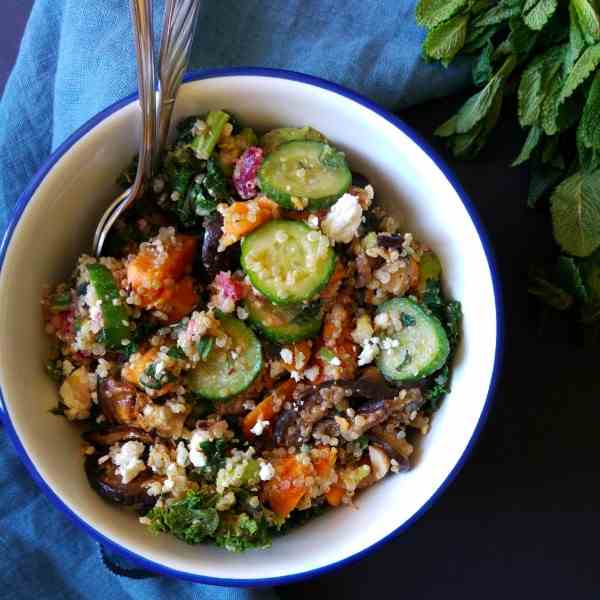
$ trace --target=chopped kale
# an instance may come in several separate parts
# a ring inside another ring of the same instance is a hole
[[[242,552],[251,549],[262,549],[270,547],[271,543],[271,537],[268,524],[264,519],[254,519],[244,512],[238,515],[227,515],[222,519],[222,523],[215,536],[215,540],[216,544],[232,552]]]
[[[59,360],[49,360],[46,364],[46,370],[51,379],[57,383],[61,383],[63,379],[63,372],[61,366],[58,365]]]
[[[445,365],[441,370],[430,379],[429,384],[424,390],[423,393],[426,403],[425,409],[431,412],[437,411],[442,398],[450,392],[449,378],[450,376],[448,365]]]
[[[182,349],[177,346],[172,346],[167,353],[167,355],[171,358],[184,360],[186,359],[186,355],[183,351]]]
[[[165,507],[153,508],[147,515],[151,522],[150,529],[156,533],[170,533],[189,544],[197,544],[212,536],[218,528],[220,519],[215,507],[217,496],[195,491],[188,491],[185,497]]]

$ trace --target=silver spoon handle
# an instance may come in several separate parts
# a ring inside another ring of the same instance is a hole
[[[188,64],[199,11],[200,0],[166,0],[159,61],[159,75],[160,73],[158,124],[159,122],[157,152],[162,152],[166,145],[178,88]]]
[[[132,191],[127,198],[133,200],[137,195],[143,182],[149,183],[151,178],[154,165],[153,149],[156,138],[156,95],[155,88],[156,80],[153,47],[152,6],[152,0],[131,0],[131,8],[134,31],[137,65],[139,97],[142,113],[142,133],[139,150],[139,165]]]

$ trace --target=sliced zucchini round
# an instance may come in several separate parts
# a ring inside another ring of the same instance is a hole
[[[320,306],[298,304],[283,306],[278,306],[273,304],[265,298],[250,294],[244,302],[244,307],[248,313],[248,320],[253,327],[266,338],[278,344],[285,344],[314,337],[320,332],[322,320]]]
[[[407,298],[396,298],[385,303],[378,308],[378,314],[387,313],[389,324],[384,334],[380,335],[382,349],[377,358],[377,366],[386,379],[395,382],[403,382],[419,380],[435,372],[445,364],[450,352],[448,337],[440,321],[415,302]]]
[[[215,343],[205,361],[201,361],[188,375],[188,385],[191,390],[204,398],[217,401],[226,400],[242,392],[251,385],[262,369],[262,351],[260,342],[252,330],[241,321],[233,317],[225,315],[220,315],[219,320],[226,335],[230,338],[230,342],[223,348],[219,348]]]
[[[311,300],[326,286],[334,270],[336,258],[326,236],[299,221],[274,220],[263,225],[244,238],[241,245],[241,265],[254,287],[273,303],[281,305],[297,304]]]
[[[317,210],[328,207],[348,190],[352,181],[352,175],[343,154],[326,143],[315,141],[300,140],[283,143],[265,159],[258,174],[258,182],[263,194],[288,209],[306,210]]]

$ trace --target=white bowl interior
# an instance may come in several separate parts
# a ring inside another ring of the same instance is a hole
[[[254,75],[220,77],[186,83],[177,104],[176,119],[216,107],[230,108],[255,129],[309,124],[323,132],[348,155],[352,168],[366,175],[393,214],[402,215],[410,230],[435,249],[443,261],[447,290],[464,304],[464,343],[455,364],[451,393],[434,419],[431,432],[422,441],[419,464],[409,473],[389,478],[360,496],[357,509],[345,508],[334,511],[274,542],[272,550],[235,555],[208,546],[190,547],[167,536],[153,537],[131,515],[104,502],[88,487],[82,467],[79,433],[73,426],[47,412],[57,402],[57,391],[43,370],[48,346],[41,322],[39,299],[44,284],[57,282],[68,275],[80,253],[88,252],[97,218],[117,190],[113,180],[136,151],[139,114],[136,102],[121,108],[82,137],[62,157],[37,188],[14,233],[0,278],[0,383],[10,419],[34,466],[50,487],[75,514],[99,532],[142,557],[176,570],[207,577],[254,580],[290,575],[323,567],[355,554],[385,537],[411,518],[439,488],[462,456],[482,414],[492,376],[497,338],[496,308],[490,270],[478,233],[456,191],[424,151],[387,120],[354,101],[333,92],[296,81]]]

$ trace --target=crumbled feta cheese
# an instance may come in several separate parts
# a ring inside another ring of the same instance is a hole
[[[339,358],[340,357],[335,356],[330,360],[330,364],[333,366],[341,366],[341,362]]]
[[[262,481],[268,481],[272,479],[275,475],[275,470],[271,463],[264,461],[266,462],[261,462],[260,467],[259,476]]]
[[[317,378],[319,374],[319,370],[318,366],[315,366],[305,370],[304,373],[305,376],[309,381],[314,382]]]
[[[382,329],[386,328],[389,324],[389,317],[388,313],[384,312],[383,312],[381,313],[380,313],[375,316],[374,323],[376,328]]]
[[[126,484],[133,480],[140,473],[145,470],[146,466],[140,458],[144,451],[145,447],[143,443],[136,441],[129,441],[120,446],[117,443],[110,447],[109,454],[114,465],[117,466],[116,472],[120,476],[123,483]]]
[[[197,429],[193,431],[189,444],[189,460],[194,467],[204,467],[207,463],[207,458],[203,451],[199,447],[200,444],[209,440],[209,435],[207,431],[202,429]]]
[[[282,348],[281,352],[280,350],[280,355],[283,361],[288,364],[292,364],[293,358],[293,354],[291,350],[287,348]]]
[[[321,226],[323,231],[331,241],[335,242],[350,243],[355,236],[360,225],[362,216],[362,210],[356,196],[347,193],[340,197],[330,209]]]
[[[365,341],[360,354],[358,357],[358,366],[363,366],[371,363],[375,358],[379,352],[379,338],[373,337]]]
[[[242,307],[238,306],[236,310],[237,317],[241,320],[246,320],[249,316],[247,311]]]
[[[317,215],[310,215],[307,220],[307,223],[311,228],[316,229],[319,227],[319,219]]]
[[[263,420],[259,418],[255,424],[250,430],[255,436],[261,436],[264,431],[270,424],[271,423],[267,420]]]
[[[375,196],[374,189],[372,185],[368,184],[369,185],[365,186],[364,190],[369,200],[371,201],[373,200]]]
[[[248,499],[248,503],[250,507],[254,508],[258,508],[258,507],[260,503],[259,498],[256,496],[252,496]]]

